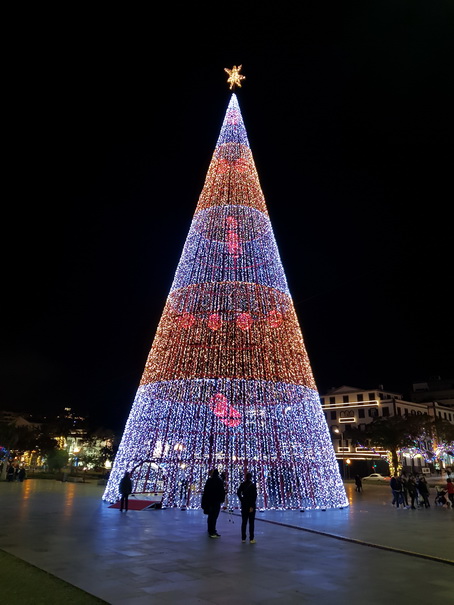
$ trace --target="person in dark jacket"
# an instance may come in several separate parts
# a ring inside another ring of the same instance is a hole
[[[358,473],[355,477],[355,482],[356,488],[355,488],[357,492],[361,492],[362,490],[362,480],[359,474]]]
[[[119,487],[121,497],[120,504],[120,513],[124,508],[126,513],[128,510],[128,498],[132,491],[132,482],[130,476],[130,474],[127,470],[120,482]]]
[[[422,503],[426,509],[430,507],[429,498],[429,490],[428,485],[424,476],[422,475],[421,474],[417,482],[417,486],[418,492],[422,500]]]
[[[411,509],[415,509],[420,506],[419,505],[418,500],[418,492],[416,483],[416,479],[412,473],[409,477],[408,482],[408,491],[411,501]]]
[[[220,536],[216,529],[216,524],[220,511],[221,503],[223,503],[225,499],[225,492],[224,483],[220,477],[217,469],[214,469],[205,484],[202,499],[202,507],[205,513],[208,515],[207,522],[208,533],[211,538],[219,538]]]
[[[400,503],[404,509],[405,507],[403,500],[402,485],[400,478],[395,472],[390,482],[390,487],[392,491],[393,497],[392,504],[399,508]]]
[[[400,476],[401,483],[402,487],[402,494],[404,506],[408,508],[409,507],[408,502],[408,496],[409,492],[408,487],[408,478],[405,472],[402,472]]]
[[[255,483],[253,482],[251,473],[246,473],[246,480],[240,484],[237,491],[237,495],[241,503],[241,507],[242,523],[241,528],[242,542],[246,542],[246,533],[248,522],[249,524],[249,531],[250,543],[255,543],[254,533],[255,521],[256,507],[257,491]]]
[[[7,468],[6,480],[9,482],[14,482],[15,470],[12,464],[10,464]]]

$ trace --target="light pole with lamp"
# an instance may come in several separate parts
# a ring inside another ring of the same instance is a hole
[[[340,439],[340,445],[342,457],[342,476],[345,481],[345,472],[344,457],[343,438],[343,434],[340,430],[339,428],[333,428],[334,432],[339,435]]]

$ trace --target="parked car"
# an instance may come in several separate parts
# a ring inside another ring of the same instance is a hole
[[[386,477],[382,475],[379,473],[373,473],[370,475],[362,478],[362,481],[377,483],[389,483],[390,481],[390,476]]]

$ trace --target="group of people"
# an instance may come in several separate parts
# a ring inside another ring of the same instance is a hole
[[[390,486],[393,496],[392,504],[398,508],[409,508],[413,509],[420,508],[430,508],[429,495],[430,495],[429,486],[424,475],[407,474],[403,472],[399,474],[395,473],[391,479]],[[449,497],[442,503],[454,507],[454,485],[451,478],[448,478],[445,489],[445,494]]]
[[[211,472],[205,484],[203,492],[201,505],[204,512],[207,516],[207,523],[208,535],[213,539],[221,537],[217,531],[216,526],[222,503],[224,503],[226,495],[225,486],[225,476],[219,474],[218,470],[214,468]],[[242,542],[246,542],[247,530],[249,525],[249,538],[251,544],[255,543],[255,539],[254,535],[257,493],[256,485],[252,480],[252,474],[247,472],[245,480],[239,486],[237,490],[237,495],[241,504],[241,514],[242,518],[241,531]],[[131,473],[126,471],[119,484],[120,502],[120,512],[128,511],[128,500],[129,496],[132,492],[132,487]]]
[[[219,538],[220,536],[216,529],[216,524],[220,511],[221,505],[225,500],[226,496],[224,478],[220,475],[218,470],[214,469],[211,473],[205,484],[203,492],[201,505],[204,512],[207,516],[207,528],[210,538]],[[256,485],[252,480],[252,473],[247,473],[244,481],[239,486],[236,492],[241,504],[241,514],[242,518],[241,531],[242,543],[246,542],[248,525],[249,527],[249,539],[251,544],[256,543],[254,535],[257,493]]]
[[[26,472],[24,467],[19,467],[18,465],[14,466],[13,464],[8,464],[6,471],[6,481],[9,482],[15,482],[13,481],[23,482],[26,476]]]

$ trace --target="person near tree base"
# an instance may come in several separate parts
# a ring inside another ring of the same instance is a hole
[[[220,536],[216,529],[216,524],[220,511],[221,503],[225,502],[225,493],[224,482],[220,477],[217,469],[214,469],[211,473],[204,487],[201,504],[205,514],[208,514],[207,523],[208,533],[211,538],[219,538]]]
[[[247,526],[249,522],[249,531],[250,543],[255,543],[254,530],[255,522],[257,491],[255,483],[253,482],[251,473],[246,473],[246,480],[240,484],[237,491],[237,495],[241,503],[241,509],[242,521],[241,530],[242,542],[246,542],[246,536]]]
[[[122,510],[128,511],[128,498],[132,491],[132,482],[130,476],[130,474],[127,470],[124,475],[119,484],[119,489],[121,497],[120,502],[120,512],[124,511]]]

